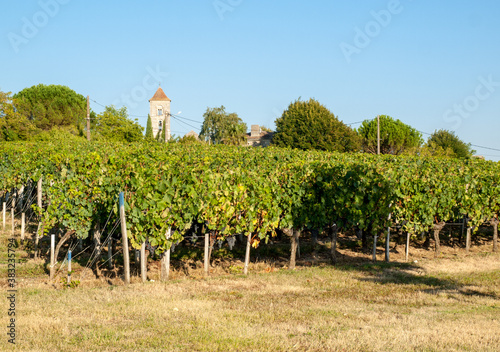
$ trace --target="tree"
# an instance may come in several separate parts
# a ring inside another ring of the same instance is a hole
[[[380,122],[380,152],[383,154],[389,154],[398,155],[403,153],[408,150],[418,148],[422,145],[423,142],[421,133],[410,126],[405,124],[398,119],[394,119],[390,116],[382,115],[379,116]],[[376,154],[377,152],[377,118],[370,120],[365,120],[359,128],[357,133],[362,137],[363,149],[366,152]]]
[[[198,144],[202,143],[200,140],[193,135],[185,135],[182,137],[178,137],[174,139],[172,139],[172,142],[175,142],[181,144],[187,145]]]
[[[150,116],[148,113],[148,118],[147,123],[145,137],[143,137],[147,140],[152,140],[154,139],[153,132],[152,121]]]
[[[10,92],[7,93],[0,91],[0,140],[10,141],[25,140],[33,133],[34,129],[32,122],[18,112],[14,105],[14,101],[15,101]]]
[[[17,110],[25,117],[31,121],[38,132],[49,130],[56,126],[76,126],[79,133],[83,134],[86,116],[86,98],[65,86],[57,85],[46,85],[41,84],[26,88],[14,95],[15,102]],[[95,117],[94,112],[91,117]]]
[[[125,107],[118,109],[111,105],[112,106],[106,106],[104,111],[98,115],[94,123],[94,135],[98,138],[104,139],[109,141],[128,142],[135,142],[143,140],[143,127],[138,123],[137,119],[132,120],[128,117],[127,108]]]
[[[203,116],[204,120],[199,137],[200,140],[209,141],[213,144],[222,144],[240,145],[245,142],[247,127],[245,123],[240,119],[236,113],[227,113],[224,106],[213,108],[207,108],[207,109]]]
[[[472,156],[475,152],[475,150],[472,150],[470,144],[467,144],[458,138],[453,131],[442,130],[438,130],[433,133],[429,138],[427,142],[426,147],[429,151],[431,155],[438,156],[449,156],[457,158],[467,158]]]
[[[231,113],[233,114],[229,114],[227,123],[225,135],[222,141],[224,144],[233,145],[240,145],[244,144],[246,140],[247,126],[235,113]]]
[[[66,143],[74,143],[79,142],[86,141],[86,137],[79,135],[77,130],[75,126],[69,127],[61,127],[55,126],[50,130],[46,131],[42,131],[32,136],[30,139],[39,142],[43,141],[48,142],[60,141]]]
[[[317,101],[313,99],[306,101],[301,101],[300,98],[294,102],[292,102],[282,116],[275,121],[276,125],[276,132],[273,138],[272,144],[281,147],[290,147],[304,150],[315,149],[329,151],[350,152],[358,150],[360,145],[359,138],[354,130],[347,126],[342,122],[331,112]]]

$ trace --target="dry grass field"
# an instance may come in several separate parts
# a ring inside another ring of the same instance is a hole
[[[44,262],[24,259],[28,254],[18,247],[16,253],[21,262],[17,267],[16,346],[7,342],[8,302],[4,298],[0,305],[3,330],[0,341],[0,351],[204,351],[500,351],[500,254],[492,254],[490,244],[476,248],[469,254],[458,248],[444,248],[443,256],[434,260],[432,250],[412,249],[411,263],[403,263],[402,254],[394,253],[394,263],[370,262],[369,255],[342,249],[339,264],[334,267],[322,262],[312,263],[306,259],[300,260],[297,270],[288,271],[282,262],[253,261],[248,278],[237,273],[242,263],[234,259],[221,270],[222,264],[215,268],[210,278],[204,279],[196,266],[187,274],[180,267],[173,271],[173,280],[163,284],[156,279],[155,264],[151,264],[150,281],[142,285],[135,276],[131,285],[125,287],[119,277],[109,278],[103,275],[97,280],[92,272],[82,276],[81,268],[75,263],[75,279],[82,278],[78,288],[63,288],[59,281],[48,282]],[[6,253],[7,235],[3,234],[0,243],[0,285],[7,296]]]

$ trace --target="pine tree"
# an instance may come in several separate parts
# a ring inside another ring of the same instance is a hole
[[[145,139],[148,140],[153,140],[154,138],[153,134],[152,121],[150,115],[148,114],[147,126],[146,128]]]
[[[386,115],[379,115],[380,125],[380,144],[381,154],[386,154],[399,155],[421,147],[423,142],[421,133],[414,128],[406,124],[399,120]],[[377,118],[373,118],[364,121],[358,129],[359,136],[362,138],[362,147],[364,152],[375,154],[377,153]]]

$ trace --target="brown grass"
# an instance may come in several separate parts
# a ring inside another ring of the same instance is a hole
[[[429,250],[420,256],[414,248],[410,263],[370,263],[368,254],[344,251],[345,259],[360,256],[362,260],[347,260],[334,267],[321,262],[311,266],[306,257],[296,271],[283,269],[283,263],[253,263],[249,277],[229,273],[242,264],[237,261],[216,268],[209,279],[201,279],[202,271],[195,262],[188,277],[180,267],[173,274],[174,280],[164,283],[156,281],[143,284],[135,276],[132,285],[124,286],[120,277],[95,279],[90,273],[77,289],[62,289],[61,285],[47,282],[47,275],[18,276],[19,286],[17,308],[17,344],[14,348],[7,343],[6,333],[0,340],[0,350],[39,351],[497,351],[500,344],[500,254],[489,254],[491,247],[476,247],[473,253],[447,251],[437,260]],[[7,321],[7,301],[1,300],[0,309],[4,313],[3,323]],[[30,261],[21,265],[38,267],[44,263]],[[152,270],[149,277],[156,280],[157,271]],[[6,292],[4,277],[0,283]]]

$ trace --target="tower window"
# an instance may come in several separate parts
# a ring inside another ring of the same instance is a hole
[[[160,130],[162,129],[162,121],[159,121],[158,124],[159,131]]]
[[[158,107],[157,114],[158,116],[162,116],[163,114],[163,109],[161,106],[159,109]]]

